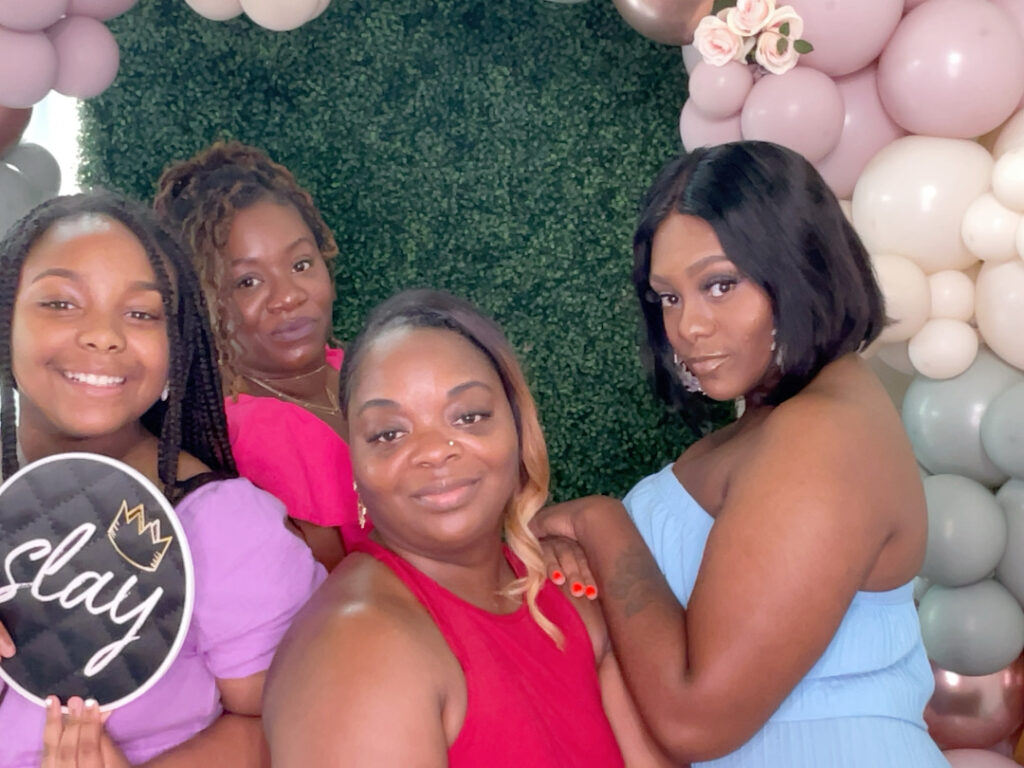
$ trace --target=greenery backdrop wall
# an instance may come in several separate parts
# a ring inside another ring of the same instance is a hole
[[[638,478],[672,459],[693,436],[650,395],[638,353],[639,317],[629,280],[632,231],[641,194],[662,162],[679,148],[676,123],[687,85],[678,49],[651,43],[627,27],[608,0],[566,5],[535,0],[336,0],[322,17],[291,33],[268,32],[242,17],[222,24],[202,19],[179,0],[147,0],[110,24],[122,47],[122,69],[112,88],[84,105],[83,182],[113,186],[149,200],[162,167],[220,138],[234,138],[263,147],[311,190],[338,240],[336,329],[340,339],[351,338],[368,309],[398,289],[429,284],[470,298],[500,321],[520,354],[540,407],[552,461],[553,494],[557,499],[597,492],[623,494]]]

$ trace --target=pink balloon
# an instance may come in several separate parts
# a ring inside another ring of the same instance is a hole
[[[765,75],[753,86],[741,113],[741,125],[743,138],[771,141],[799,152],[811,162],[820,160],[837,146],[843,129],[844,115],[843,101],[837,86],[828,76],[817,70],[806,67],[798,66],[782,75]]]
[[[55,89],[61,93],[82,99],[91,98],[103,92],[113,81],[117,74],[119,63],[119,53],[116,40],[104,24],[93,18],[82,16],[68,16],[49,29],[47,33],[57,52],[59,65]]]
[[[993,674],[975,677],[961,675],[941,669],[932,663],[935,685],[935,691],[925,710],[924,717],[931,736],[941,748],[988,748],[1015,732],[1024,720],[1024,657],[1019,657],[1007,667]]]
[[[906,13],[927,1],[928,0],[905,0],[904,13],[905,15]]]
[[[991,751],[980,749],[954,749],[943,752],[943,756],[949,761],[951,768],[1021,768],[1014,760]]]
[[[1017,28],[1024,40],[1024,0],[991,0],[992,3],[1000,7],[1008,13],[1014,20]],[[1015,111],[1024,108],[1024,95],[1023,93],[1021,99],[1017,106]]]
[[[19,108],[29,107],[41,100],[54,85],[57,75],[57,53],[44,32],[17,32],[0,27],[0,105]]]
[[[19,31],[42,31],[64,16],[67,11],[69,0],[0,0],[0,26]]]
[[[86,16],[103,21],[111,19],[122,14],[136,5],[139,0],[69,0],[68,15]]]
[[[1024,93],[1024,39],[1007,12],[987,0],[929,0],[904,17],[879,59],[878,86],[882,104],[895,122],[911,133],[953,138],[972,138],[990,131],[1009,117]]]
[[[836,83],[844,103],[845,115],[841,136],[835,149],[814,165],[840,199],[850,199],[856,182],[866,165],[877,152],[896,139],[907,134],[885,113],[878,95],[876,83],[876,66],[872,65],[862,70],[838,79]]]
[[[701,146],[712,146],[741,140],[740,117],[736,115],[720,120],[709,118],[693,106],[688,99],[682,109],[680,117],[680,135],[685,149],[689,151]]]
[[[864,68],[876,58],[885,46],[901,19],[903,10],[903,0],[833,0],[826,2],[819,0],[790,0],[789,4],[800,14],[804,23],[803,37],[815,47],[812,53],[801,55],[800,64],[815,68],[832,76],[845,75]]]
[[[722,119],[739,113],[753,85],[753,76],[750,66],[740,62],[733,61],[721,66],[715,66],[702,61],[695,66],[690,75],[688,85],[689,95],[687,101],[709,118]]]

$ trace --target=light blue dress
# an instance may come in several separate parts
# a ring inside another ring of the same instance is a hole
[[[922,713],[933,689],[933,677],[924,650],[912,594],[911,583],[887,592],[857,592],[828,648],[764,726],[751,740],[733,753],[715,760],[693,765],[714,768],[949,768],[949,764],[928,735]],[[686,605],[694,586],[706,542],[714,521],[680,484],[670,465],[639,482],[624,499],[626,507],[680,603]]]

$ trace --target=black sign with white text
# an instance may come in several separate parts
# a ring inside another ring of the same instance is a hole
[[[160,678],[180,650],[191,616],[194,588],[191,557],[182,529],[169,502],[146,477],[121,462],[96,454],[74,453],[49,457],[24,467],[0,487],[0,620],[12,635],[17,651],[13,658],[0,661],[0,676],[21,694],[41,704],[50,693],[65,701],[72,695],[96,699],[105,710],[118,707],[140,695]]]

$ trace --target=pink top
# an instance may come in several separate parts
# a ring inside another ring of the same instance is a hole
[[[466,602],[386,548],[368,539],[355,543],[354,550],[368,554],[389,567],[428,610],[463,670],[467,689],[467,709],[461,731],[448,751],[449,768],[622,768],[624,762],[603,708],[594,654],[589,635],[577,611],[557,588],[546,582],[536,600],[543,613],[566,635],[562,651],[531,617],[525,602],[512,614],[494,614]],[[506,557],[519,576],[524,572],[521,563],[506,549]]]
[[[216,680],[244,678],[267,669],[280,640],[295,614],[326,576],[303,541],[285,527],[285,510],[278,501],[242,478],[207,483],[184,498],[175,508],[187,536],[194,563],[195,591],[194,613],[181,651],[162,679],[144,694],[111,715],[106,728],[132,764],[140,764],[181,743],[210,725],[223,711]],[[4,768],[37,768],[40,764],[45,710],[10,689],[0,705],[0,765]]]
[[[348,446],[329,425],[299,405],[268,397],[241,394],[225,400],[230,442],[239,473],[283,502],[291,517],[322,526],[340,527],[347,552],[353,538],[362,536],[357,523],[357,505]],[[337,370],[342,366],[343,350],[327,348],[327,363]]]

